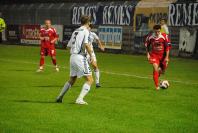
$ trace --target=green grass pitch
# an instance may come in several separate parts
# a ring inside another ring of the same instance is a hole
[[[78,80],[74,87],[65,95],[63,104],[54,103],[56,97],[59,93],[61,88],[69,77],[69,52],[65,50],[57,50],[57,60],[61,68],[59,73],[55,72],[49,57],[46,58],[46,64],[44,73],[36,73],[39,61],[39,47],[15,46],[0,45],[0,123],[0,133],[198,133],[198,61],[189,59],[173,58],[172,57],[166,75],[161,78],[169,80],[171,85],[169,89],[156,92],[154,88],[154,84],[152,80],[152,67],[147,61],[145,56],[124,55],[120,55],[101,53],[97,53],[97,57],[101,72],[101,81],[102,89],[96,89],[94,84],[90,92],[85,99],[90,104],[87,106],[80,106],[73,103],[80,92],[83,83],[83,79]]]

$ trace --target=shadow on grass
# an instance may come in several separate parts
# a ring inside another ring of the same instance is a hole
[[[32,70],[28,69],[30,70],[25,69],[27,70],[23,69],[9,69],[9,71],[11,71],[21,72],[30,71],[34,71],[31,69]]]
[[[64,86],[60,85],[39,85],[37,86],[32,86],[35,87],[40,87],[45,88],[58,87],[60,88]]]
[[[48,88],[57,87],[62,88],[64,84],[60,84],[62,85],[43,85],[33,86],[31,87],[35,87]],[[72,88],[76,87],[80,87],[81,88],[83,86],[72,86]]]
[[[34,100],[36,101],[32,100],[13,100],[14,102],[21,103],[32,103],[45,104],[61,104],[63,103],[58,103],[54,101],[38,101]],[[66,104],[73,105],[75,105],[73,106],[78,105],[74,102],[70,102]]]
[[[42,101],[34,100],[36,101],[32,100],[13,100],[14,102],[25,103],[38,103],[49,104],[56,103],[55,101]],[[59,103],[57,103],[57,104],[58,104]]]
[[[118,87],[120,86],[106,86],[103,88],[114,88],[127,89],[143,89],[148,90],[150,88],[146,86],[142,87],[135,87],[125,86],[127,87],[122,86]]]

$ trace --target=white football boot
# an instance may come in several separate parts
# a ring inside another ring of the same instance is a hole
[[[88,105],[88,103],[81,99],[77,99],[75,103],[81,105]]]
[[[59,72],[60,71],[58,66],[55,66],[56,73],[57,72]]]

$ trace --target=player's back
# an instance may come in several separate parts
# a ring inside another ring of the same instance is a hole
[[[81,26],[81,27],[77,29],[73,32],[69,42],[68,41],[68,45],[67,46],[71,48],[70,53],[73,54],[81,54],[81,55],[85,54],[85,48],[84,43],[88,43],[89,32],[87,28],[83,26]]]

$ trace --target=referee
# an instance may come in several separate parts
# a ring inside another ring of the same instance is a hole
[[[0,43],[2,43],[2,33],[4,30],[6,26],[4,19],[2,18],[2,14],[0,12]]]

